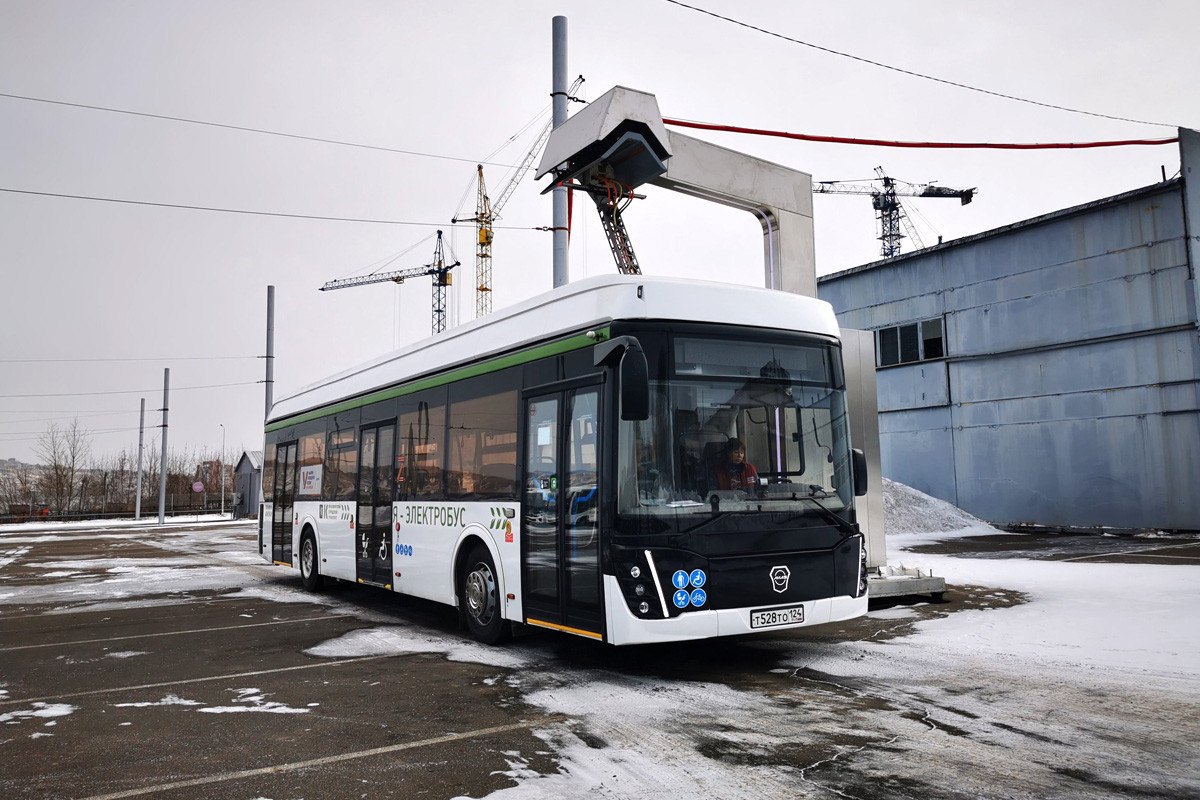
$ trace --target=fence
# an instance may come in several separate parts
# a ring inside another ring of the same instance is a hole
[[[122,502],[103,503],[99,507],[56,514],[43,504],[10,504],[4,513],[0,513],[0,524],[29,522],[102,520],[109,519],[132,519],[135,515],[134,503]],[[191,492],[165,495],[164,516],[174,516],[208,514],[219,514],[222,509],[220,495],[207,492],[200,493]],[[158,518],[158,495],[144,497],[141,508],[141,519]],[[233,493],[227,493],[224,499],[224,512],[231,515],[237,496]]]

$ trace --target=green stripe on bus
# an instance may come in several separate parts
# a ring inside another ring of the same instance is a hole
[[[609,328],[596,329],[596,339],[583,334],[504,356],[485,362],[472,365],[400,386],[381,390],[369,394],[271,423],[265,427],[266,433],[391,399],[507,368],[520,365],[543,358],[577,350],[593,345],[609,337]]]

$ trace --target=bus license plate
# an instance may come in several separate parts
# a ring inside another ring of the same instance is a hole
[[[804,621],[804,605],[790,607],[759,610],[753,610],[750,615],[751,629],[757,628],[800,623]]]

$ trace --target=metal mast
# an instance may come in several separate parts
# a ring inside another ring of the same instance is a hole
[[[492,265],[492,247],[494,214],[486,190],[482,164],[478,165],[478,190],[475,222],[477,227],[476,272],[476,319],[491,313],[492,308],[491,287]]]
[[[445,266],[442,242],[442,232],[438,231],[433,262],[427,266],[427,274],[432,275],[432,320],[431,331],[435,335],[445,330],[447,326],[447,290],[451,283],[450,268]]]

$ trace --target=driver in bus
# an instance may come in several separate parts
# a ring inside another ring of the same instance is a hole
[[[743,442],[735,437],[728,440],[724,461],[718,465],[715,471],[715,488],[723,490],[747,490],[757,486],[758,482],[757,471],[753,465],[745,461],[745,446]]]

